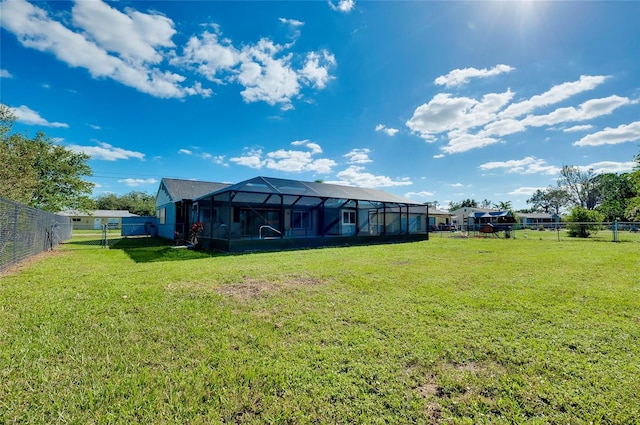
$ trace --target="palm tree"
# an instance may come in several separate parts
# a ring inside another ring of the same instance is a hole
[[[512,209],[511,202],[512,201],[501,201],[496,204],[494,204],[494,208],[495,208],[501,211],[509,211]]]

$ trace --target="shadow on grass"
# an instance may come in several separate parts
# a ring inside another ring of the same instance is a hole
[[[121,239],[112,246],[111,249],[119,249],[124,251],[131,259],[137,263],[176,261],[210,258],[215,256],[224,255],[205,251],[187,249],[183,247],[176,247],[159,238],[145,238],[125,238]]]

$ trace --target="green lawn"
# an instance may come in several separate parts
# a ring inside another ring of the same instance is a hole
[[[428,242],[239,255],[214,255],[169,247],[148,239],[125,239],[106,250],[76,238],[51,255],[0,278],[0,423],[293,423],[434,423],[631,424],[640,417],[640,243],[541,240],[537,238],[497,239],[433,238]]]

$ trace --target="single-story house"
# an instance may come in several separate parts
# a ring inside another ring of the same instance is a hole
[[[189,224],[201,224],[197,239],[203,248],[232,252],[290,249],[295,248],[424,240],[428,239],[429,212],[427,206],[415,202],[409,199],[379,190],[340,185],[265,177],[257,177],[232,185],[227,185],[192,199],[192,214]],[[164,186],[159,191],[157,209],[166,208],[170,205],[166,179],[162,179]],[[167,208],[164,221],[167,225],[176,217],[183,219],[186,212],[179,217],[175,210],[170,215]],[[159,235],[167,238],[166,232]]]
[[[536,229],[543,228],[551,228],[555,226],[560,221],[560,217],[558,214],[544,213],[518,213],[517,217],[521,227],[526,228],[532,228]]]
[[[454,223],[459,229],[466,231],[476,231],[484,225],[489,224],[498,229],[511,227],[517,222],[510,211],[502,211],[493,209],[469,207],[452,211]]]
[[[453,230],[457,228],[453,223],[453,213],[447,212],[429,209],[429,223],[430,229],[435,231],[446,230]]]
[[[156,196],[156,213],[158,220],[158,236],[168,239],[175,239],[176,232],[182,240],[189,238],[189,230],[191,226],[192,210],[193,200],[199,197],[219,190],[229,186],[231,184],[181,179],[162,178]]]
[[[486,213],[497,210],[488,208],[472,207],[464,207],[451,211],[452,219],[453,223],[458,229],[466,231],[470,221],[469,217],[473,218],[476,213]]]
[[[139,215],[131,213],[126,210],[94,210],[85,212],[74,210],[68,210],[57,213],[60,215],[70,217],[72,222],[73,230],[97,230],[101,229],[103,225],[107,225],[111,229],[120,229],[122,226],[122,219],[126,217],[138,217]]]

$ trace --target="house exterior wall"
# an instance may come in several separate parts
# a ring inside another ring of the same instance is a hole
[[[122,229],[122,217],[105,217],[83,216],[70,216],[72,222],[73,230],[99,230],[105,225],[112,229]]]
[[[170,202],[171,203],[159,204],[156,208],[156,216],[158,219],[158,236],[167,239],[174,239],[175,226],[176,208],[175,204]]]

